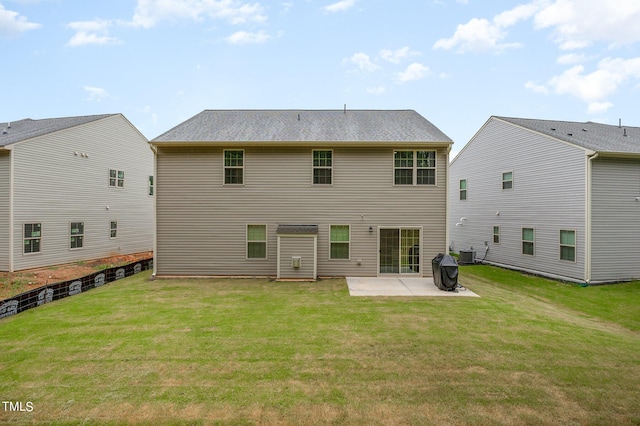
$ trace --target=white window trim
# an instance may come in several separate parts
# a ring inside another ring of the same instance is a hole
[[[494,245],[500,245],[501,241],[501,227],[498,225],[493,225],[492,230],[492,241]],[[496,244],[495,240],[495,236],[497,235],[498,237],[498,241]],[[498,232],[496,235],[495,231],[495,228],[498,228]]]
[[[501,190],[504,191],[508,191],[513,190],[514,186],[514,173],[511,169],[511,171],[508,170],[501,173]],[[507,173],[511,173],[511,181],[510,179],[511,184],[511,188],[504,188],[504,183],[509,181],[504,180],[504,174],[506,174]]]
[[[84,249],[85,245],[85,234],[86,236],[85,222],[83,221],[70,221],[69,224],[69,249],[74,251],[76,250],[80,250]],[[81,223],[82,225],[82,231],[84,231],[80,234],[72,234],[71,230],[72,228],[71,227],[73,223]],[[82,246],[80,247],[71,247],[71,238],[73,237],[77,237],[79,236],[83,237],[82,238]]]
[[[113,220],[109,221],[109,233],[110,239],[117,239],[118,237],[118,221],[116,220]],[[113,236],[111,235],[114,230],[116,231],[116,236]],[[114,222],[116,225],[115,229],[114,227],[113,229],[112,225]]]
[[[124,170],[110,169],[108,171],[108,188],[124,189],[125,185],[125,176],[121,179],[118,178],[119,173],[123,173],[123,177],[124,175]],[[115,185],[111,185],[111,171],[115,171],[116,172],[115,181]],[[122,182],[122,186],[119,186],[117,182],[121,180]]]
[[[228,186],[234,186],[236,187],[245,185],[246,177],[245,169],[246,161],[246,154],[244,149],[224,149],[222,159],[222,179],[223,185]],[[231,152],[234,151],[238,151],[242,152],[242,167],[234,166],[226,166],[226,152]],[[242,179],[242,183],[226,183],[226,169],[228,168],[237,169],[241,169],[243,178]]]
[[[22,255],[28,256],[41,254],[43,251],[43,233],[44,235],[42,222],[23,222],[22,225]],[[40,237],[37,238],[33,237],[28,237],[30,238],[25,237],[24,230],[24,226],[27,224],[40,224]],[[25,253],[24,250],[24,243],[28,238],[30,240],[35,239],[40,239],[40,250],[36,252]]]
[[[520,238],[521,236],[520,254],[523,256],[529,256],[533,257],[536,256],[536,228],[534,227],[527,227],[525,226],[521,228]],[[523,230],[526,229],[532,229],[533,231],[533,241],[524,240],[523,237]],[[525,254],[523,251],[523,243],[526,243],[524,242],[532,243],[533,245],[533,254]]]
[[[268,224],[264,223],[247,223],[245,227],[245,260],[258,261],[263,261],[268,260]],[[249,242],[264,242],[265,246],[265,257],[261,258],[255,257],[249,257]],[[248,236],[249,232],[249,226],[264,226],[265,230],[265,241],[257,240],[249,240]]]
[[[392,180],[393,186],[402,187],[434,187],[438,186],[438,151],[433,149],[394,149],[392,153]],[[412,179],[412,184],[395,184],[395,173],[396,169],[409,169],[406,167],[401,167],[397,168],[395,165],[395,154],[399,152],[413,152]],[[435,167],[418,167],[418,162],[417,153],[422,151],[427,152],[434,152]],[[434,171],[434,184],[417,184],[418,176],[418,170],[420,169],[428,170],[433,169]]]
[[[329,241],[328,260],[335,261],[347,261],[351,260],[351,244],[352,236],[351,234],[352,228],[350,224],[329,224]],[[347,226],[349,231],[349,240],[346,242],[335,242],[338,243],[348,243],[348,257],[344,259],[342,258],[331,258],[331,246],[333,242],[331,239],[331,226]]]
[[[576,263],[577,263],[577,231],[574,229],[560,229],[558,234],[559,238],[559,248],[558,257],[561,262]],[[561,243],[561,235],[562,231],[569,232],[573,232],[574,234],[574,238],[575,242],[573,246]],[[563,246],[569,247],[573,247],[574,249],[574,260],[572,260],[562,259],[561,254],[562,254],[562,250],[561,250]]]
[[[466,178],[462,178],[464,179],[459,179],[459,186],[458,191],[459,189],[459,194],[458,200],[461,201],[467,201],[468,199],[468,179]],[[465,188],[464,190],[460,188],[460,185],[463,180],[465,183]],[[463,199],[461,198],[461,194],[463,190],[465,193],[465,198]]]
[[[333,171],[334,161],[334,153],[333,149],[313,149],[311,155],[311,184],[314,186],[333,186],[334,182],[334,175]],[[331,153],[331,167],[321,166],[314,166],[314,153],[317,152],[327,152],[327,151]],[[331,184],[319,183],[314,183],[314,172],[316,168],[319,169],[329,169],[331,172]]]

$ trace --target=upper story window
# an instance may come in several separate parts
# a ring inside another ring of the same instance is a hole
[[[116,221],[111,221],[110,224],[110,238],[113,239],[117,238],[118,224],[118,222]]]
[[[153,196],[154,194],[154,176],[150,176],[152,175],[148,176],[148,194],[149,196]]]
[[[72,249],[83,248],[84,230],[84,222],[71,222],[70,227],[70,248]]]
[[[42,228],[41,223],[24,223],[23,244],[23,254],[37,253],[41,251],[41,246]]]
[[[313,184],[332,184],[332,156],[333,152],[330,150],[313,150]]]
[[[124,188],[124,171],[117,170],[113,169],[109,169],[109,186],[111,187]]]
[[[506,172],[502,173],[502,189],[504,190],[513,188],[513,172]]]
[[[465,179],[461,179],[459,182],[459,199],[462,200],[466,200],[467,198],[467,180]]]
[[[394,151],[394,185],[435,185],[436,179],[436,151]]]
[[[244,160],[244,150],[224,150],[224,184],[243,184]]]

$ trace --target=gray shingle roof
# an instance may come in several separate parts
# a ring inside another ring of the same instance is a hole
[[[602,153],[616,153],[635,154],[640,153],[640,127],[611,125],[592,122],[576,122],[530,119],[506,117],[495,117],[495,118],[541,133],[590,150]]]
[[[413,110],[291,110],[290,110],[205,110],[154,139],[150,142],[257,142],[276,141],[289,142],[338,141],[342,142],[361,141],[373,142],[388,141],[443,142],[450,143],[451,139],[426,119]]]
[[[73,127],[111,116],[112,114],[105,114],[101,115],[83,116],[56,118],[40,119],[34,120],[29,118],[13,122],[0,123],[0,146],[5,146],[47,134]]]

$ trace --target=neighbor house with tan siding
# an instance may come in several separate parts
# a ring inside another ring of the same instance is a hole
[[[121,114],[100,115],[29,120],[0,123],[0,271],[14,271],[152,250],[153,238],[153,155],[149,148],[147,139]]]
[[[453,142],[430,122],[412,110],[382,111],[346,110],[206,110],[150,141],[155,154],[156,195],[155,201],[156,229],[154,272],[156,276],[267,276],[282,279],[315,279],[319,276],[368,276],[391,275],[431,276],[431,258],[447,249],[446,209],[447,205],[448,154]]]
[[[475,251],[476,259],[499,265],[567,280],[592,283],[640,279],[640,128],[596,123],[530,119],[494,116],[490,118],[453,160],[450,166],[451,188],[449,195],[450,248],[455,252]]]

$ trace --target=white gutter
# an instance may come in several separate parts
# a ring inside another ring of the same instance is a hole
[[[591,283],[592,243],[592,161],[598,158],[599,154],[598,152],[594,152],[586,157],[586,178],[585,201],[585,283]]]

